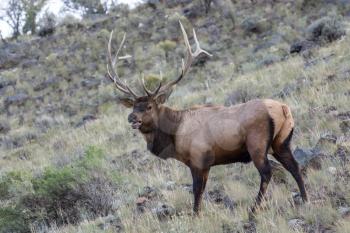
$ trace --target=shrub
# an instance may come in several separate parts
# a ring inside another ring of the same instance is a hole
[[[45,225],[49,225],[54,222],[58,225],[73,223],[77,223],[85,218],[95,218],[98,216],[105,216],[111,213],[114,208],[114,193],[115,188],[107,177],[102,169],[104,154],[102,150],[96,147],[88,147],[83,158],[73,163],[62,168],[56,168],[52,167],[46,168],[41,177],[32,180],[34,190],[33,194],[27,195],[23,198],[20,204],[25,209],[28,214],[27,218],[34,222],[42,221]]]
[[[345,31],[345,27],[342,22],[339,18],[334,16],[330,17],[327,16],[319,19],[314,22],[310,25],[308,26],[307,31],[307,39],[312,41],[325,43],[329,43],[336,40],[341,38],[346,33]]]
[[[169,51],[174,50],[176,46],[176,42],[169,40],[166,40],[159,42],[157,46],[161,48],[165,53],[165,56],[168,61],[169,55]]]
[[[158,87],[158,86],[160,82],[164,83],[165,82],[163,78],[158,75],[151,75],[153,74],[149,75],[145,77],[145,83],[147,88],[148,86],[148,89],[153,90]]]
[[[12,198],[16,198],[24,195],[28,193],[32,192],[32,186],[30,182],[31,176],[27,173],[19,171],[12,171],[7,174],[1,178],[0,179],[0,200],[6,200]]]
[[[45,13],[39,22],[39,28],[38,35],[42,37],[45,36],[52,34],[56,31],[55,30],[57,22],[56,16],[52,13],[46,12]]]
[[[20,209],[7,207],[5,208],[0,208],[0,233],[22,232],[30,232],[29,226],[28,225],[23,215],[23,214]]]
[[[9,132],[11,128],[9,123],[6,121],[0,121],[0,134],[5,134]]]

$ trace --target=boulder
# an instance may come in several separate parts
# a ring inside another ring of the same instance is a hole
[[[302,231],[303,228],[305,228],[306,224],[305,220],[298,218],[293,218],[295,219],[290,219],[288,222],[288,226],[292,229],[296,231]]]
[[[174,208],[173,207],[166,204],[161,204],[161,205],[154,209],[152,212],[154,212],[157,216],[160,221],[164,221],[171,218],[171,217],[175,215],[176,212]]]
[[[350,207],[346,206],[342,206],[338,208],[338,211],[343,218],[350,218]]]
[[[233,211],[236,205],[236,203],[224,192],[223,187],[215,187],[215,188],[207,192],[207,196],[206,194],[205,198],[212,202],[216,204],[221,204],[226,208],[227,208],[231,211]]]

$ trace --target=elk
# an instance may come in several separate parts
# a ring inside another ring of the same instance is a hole
[[[108,42],[107,75],[113,82],[118,90],[126,95],[118,100],[125,106],[133,109],[127,118],[133,129],[137,129],[143,136],[147,144],[147,149],[155,155],[163,159],[172,158],[182,162],[190,168],[193,180],[193,191],[194,199],[193,210],[196,215],[200,210],[202,195],[205,189],[211,166],[240,162],[247,163],[253,161],[261,177],[260,188],[254,204],[250,209],[250,213],[254,213],[263,199],[271,177],[271,168],[267,156],[269,152],[289,171],[296,181],[303,200],[307,202],[307,196],[298,164],[291,153],[290,144],[293,133],[294,123],[290,108],[286,105],[277,101],[269,99],[257,99],[233,106],[205,105],[182,110],[176,110],[163,105],[170,95],[175,85],[179,83],[188,72],[195,58],[201,54],[212,55],[201,48],[194,29],[193,36],[197,49],[193,52],[186,32],[180,21],[181,29],[186,47],[185,62],[183,59],[180,76],[164,85],[160,82],[153,92],[147,88],[142,77],[142,84],[145,95],[139,96],[124,82],[119,78],[116,65],[119,58],[119,53],[125,41],[125,35],[113,59],[111,52],[112,31]]]

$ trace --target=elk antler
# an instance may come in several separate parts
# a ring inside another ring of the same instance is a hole
[[[121,79],[119,77],[117,73],[117,69],[116,64],[118,62],[119,58],[118,56],[120,51],[122,48],[125,41],[126,36],[124,32],[122,41],[120,44],[115,56],[114,55],[114,59],[112,59],[111,48],[111,43],[113,35],[113,30],[110,34],[108,45],[108,54],[107,59],[108,57],[107,70],[108,76],[114,83],[118,90],[119,90],[125,93],[125,94],[133,96],[135,99],[139,97],[129,88],[125,82],[123,83]]]
[[[178,83],[187,73],[192,63],[196,57],[203,53],[209,56],[213,56],[210,53],[200,48],[200,45],[196,35],[195,29],[193,29],[193,34],[196,46],[196,49],[193,53],[189,42],[187,34],[181,22],[180,20],[179,22],[183,35],[187,51],[185,63],[183,59],[182,60],[182,68],[180,76],[176,79],[172,81],[163,86],[157,87],[158,91],[154,92],[154,95],[160,94],[166,92],[168,92],[170,88]]]

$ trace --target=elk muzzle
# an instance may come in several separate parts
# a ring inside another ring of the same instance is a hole
[[[128,118],[128,122],[131,123],[132,128],[135,129],[139,129],[141,127],[142,123],[142,122],[139,118],[138,120],[138,116],[136,114],[132,113],[130,114],[129,114]]]

